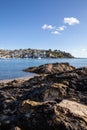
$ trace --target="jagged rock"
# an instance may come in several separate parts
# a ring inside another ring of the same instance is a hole
[[[15,129],[22,130],[73,130],[87,130],[87,67],[79,68],[75,68],[69,65],[70,64],[58,63],[60,64],[56,63],[54,64],[50,64],[35,68],[38,74],[38,72],[42,74],[26,80],[15,80],[3,83],[0,82],[0,130],[17,130]]]
[[[72,113],[73,113],[83,118],[87,119],[87,106],[85,105],[80,104],[73,101],[65,100],[64,100],[58,104],[59,106],[64,107],[70,110],[71,112]],[[87,120],[86,121],[87,123]]]
[[[78,103],[66,100],[63,101],[58,104],[55,103],[57,102],[46,102],[40,103],[27,100],[25,102],[24,100],[22,104],[19,108],[19,114],[21,118],[19,118],[19,123],[22,129],[25,130],[26,128],[26,130],[30,129],[35,130],[67,130],[87,130],[87,107],[86,105],[82,105]],[[70,104],[70,108],[69,106]],[[74,110],[73,108],[74,106]],[[85,109],[85,113],[84,111]],[[78,109],[75,109],[76,108]]]
[[[31,67],[24,70],[24,71],[29,72],[33,72],[39,74],[50,74],[57,73],[61,72],[68,71],[75,69],[75,67],[71,66],[67,63],[55,63],[51,64],[52,63],[48,64],[42,65],[38,67]]]

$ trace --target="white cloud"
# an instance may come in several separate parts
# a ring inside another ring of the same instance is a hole
[[[53,33],[51,34],[59,35],[61,33],[57,31],[54,31],[50,33]]]
[[[46,30],[50,30],[55,29],[55,27],[51,25],[44,24],[42,27],[42,29]]]
[[[42,27],[43,30],[54,30],[50,33],[54,34],[58,34],[56,35],[60,34],[61,31],[63,31],[68,27],[64,25],[63,26],[59,26],[59,27],[51,25],[52,24],[47,25],[49,24],[44,24]],[[65,17],[64,19],[64,23],[70,25],[75,25],[80,23],[80,22],[77,18],[71,17]]]
[[[65,17],[64,19],[64,23],[70,25],[75,25],[80,23],[80,22],[77,18],[71,17]]]
[[[60,31],[64,31],[67,27],[65,26],[61,26],[56,29],[56,30]]]

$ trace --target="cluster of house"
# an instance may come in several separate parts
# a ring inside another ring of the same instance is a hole
[[[27,50],[23,49],[25,50],[19,49],[21,50],[12,50],[14,51],[10,50],[6,50],[0,51],[0,58],[38,58],[39,57],[43,58],[47,57],[46,52],[47,51],[41,50],[29,50],[25,49]]]
[[[46,57],[53,58],[62,58],[60,57],[65,58],[73,58],[73,56],[69,53],[58,50],[56,50],[52,51],[51,49],[47,50],[43,50],[31,49],[26,49],[12,50],[2,50],[1,48],[0,53],[0,58],[48,58]]]

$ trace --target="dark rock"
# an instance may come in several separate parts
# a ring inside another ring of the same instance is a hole
[[[86,67],[80,68],[75,68],[66,63],[56,63],[54,64],[48,64],[37,67],[30,69],[33,72],[40,73],[40,75],[36,76],[33,78],[26,80],[15,80],[3,83],[0,83],[0,130],[29,130],[87,130],[87,69]]]
[[[76,129],[81,130],[79,129],[86,130],[87,128],[87,110],[86,112],[87,106],[79,104],[79,103],[74,102],[66,100],[57,104],[54,102],[48,102],[40,103],[27,100],[25,102],[24,100],[19,109],[20,109],[19,114],[21,118],[19,119],[19,123],[21,127],[22,125],[22,129],[26,129],[26,130],[30,129],[37,130],[61,130],[78,130]],[[73,106],[74,104],[74,108],[73,110]],[[85,110],[85,114],[84,112]]]
[[[16,127],[14,127],[11,129],[9,130],[21,130],[21,127],[20,129],[17,125]]]
[[[15,126],[17,120],[15,116],[13,115],[8,115],[10,116],[4,115],[0,115],[0,129],[2,130],[6,130],[4,129],[9,130],[13,127],[14,126]]]

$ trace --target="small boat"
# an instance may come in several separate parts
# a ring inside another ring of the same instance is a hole
[[[38,59],[41,59],[41,57],[38,57]]]

